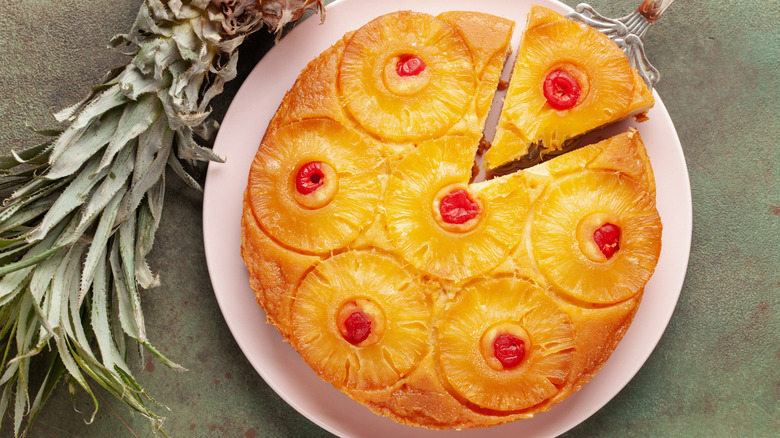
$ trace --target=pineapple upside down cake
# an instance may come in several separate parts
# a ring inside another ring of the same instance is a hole
[[[655,182],[646,150],[636,129],[531,166],[476,182],[472,175],[487,116],[509,51],[513,21],[476,12],[448,12],[436,16],[406,11],[384,15],[351,32],[308,64],[282,101],[252,162],[242,217],[242,252],[258,302],[274,325],[320,377],[375,412],[405,424],[438,429],[490,426],[529,417],[567,398],[598,372],[629,326],[660,254],[661,223],[655,205]],[[533,7],[504,103],[496,138],[486,157],[489,169],[511,166],[534,150],[537,156],[557,151],[592,129],[649,109],[653,97],[614,43],[594,30],[539,7]]]

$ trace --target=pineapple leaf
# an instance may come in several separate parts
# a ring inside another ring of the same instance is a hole
[[[157,155],[152,162],[143,173],[138,176],[138,180],[134,181],[126,198],[123,204],[123,209],[120,217],[120,221],[124,221],[126,217],[137,209],[142,199],[148,190],[162,178],[164,173],[172,145],[171,141],[165,141],[162,150],[158,151]],[[136,173],[134,177],[140,174]]]
[[[48,309],[44,309],[47,323],[53,327],[55,331],[59,328],[65,330],[67,335],[73,335],[67,322],[68,297],[72,292],[73,274],[72,269],[74,264],[78,266],[80,262],[81,248],[74,247],[67,251],[62,261],[57,268],[48,291],[49,305]]]
[[[15,167],[20,164],[31,162],[46,154],[52,144],[49,141],[17,152],[15,151],[11,151],[11,156],[6,156],[0,157],[0,169],[6,170]]]
[[[54,328],[55,333],[54,338],[59,356],[69,375],[69,379],[72,397],[75,396],[75,389],[73,382],[79,385],[90,397],[94,406],[93,417],[96,415],[99,405],[94,393],[85,379],[79,366],[71,351],[68,340],[59,326]]]
[[[15,245],[18,246],[17,243],[24,242],[24,238],[16,237],[18,238],[14,238],[8,239],[9,238],[0,239],[0,249],[5,249],[9,247],[11,247]]]
[[[63,260],[61,257],[51,256],[39,263],[33,273],[29,283],[29,287],[30,291],[37,302],[40,302],[49,289],[52,280],[56,272]]]
[[[117,310],[122,331],[129,336],[135,339],[141,338],[141,333],[140,328],[136,326],[132,314],[133,314],[132,301],[126,284],[127,282],[119,264],[119,248],[118,243],[114,242],[111,246],[111,250],[109,258],[111,270],[114,280],[113,288],[112,292],[115,296],[117,300]]]
[[[96,95],[96,97],[79,111],[76,116],[67,119],[72,122],[68,129],[79,130],[89,125],[90,122],[112,109],[120,106],[128,102],[128,98],[122,94],[120,85],[114,85],[109,88]]]
[[[148,341],[141,344],[149,351],[159,360],[168,367],[177,371],[187,371],[187,369],[171,361],[163,355],[156,349]]]
[[[160,107],[159,103],[153,95],[143,95],[140,100],[128,103],[118,123],[117,129],[106,150],[102,158],[100,165],[101,170],[107,167],[116,154],[129,143],[136,138],[149,127],[160,114]]]
[[[34,242],[40,240],[47,235],[52,228],[53,228],[83,203],[94,186],[100,180],[109,172],[105,171],[97,173],[99,165],[98,160],[91,160],[86,166],[73,180],[62,193],[38,226],[31,232],[26,237],[29,242]]]
[[[10,404],[11,391],[12,385],[6,385],[0,397],[0,412],[6,412]],[[6,416],[4,414],[0,419],[0,428],[2,428],[2,422]]]
[[[111,331],[109,320],[110,313],[108,307],[108,283],[107,264],[105,247],[102,247],[104,251],[96,257],[99,257],[95,263],[93,274],[94,278],[92,292],[91,319],[91,324],[104,364],[107,369],[113,370],[115,365],[119,362],[123,364],[123,361],[118,353]],[[125,368],[126,366],[120,365]]]
[[[152,249],[155,234],[160,222],[162,203],[162,199],[164,195],[164,180],[162,179],[147,192],[147,196],[145,200],[138,209],[138,234],[136,242],[135,267],[136,276],[139,283],[145,289],[151,288],[159,285],[159,278],[152,273],[146,261],[146,257]]]
[[[147,341],[146,332],[141,305],[141,300],[135,276],[135,263],[134,259],[135,255],[134,247],[136,234],[136,215],[131,215],[128,219],[123,222],[118,231],[118,241],[119,254],[121,257],[121,265],[126,283],[129,301],[132,311],[132,316],[135,324],[139,330],[139,336],[135,338],[140,342]]]
[[[138,147],[135,159],[135,169],[133,175],[133,182],[136,182],[147,170],[154,160],[158,152],[172,142],[174,133],[169,129],[166,118],[162,117],[158,117],[152,126],[138,137]]]
[[[44,163],[32,163],[27,166],[21,166],[8,171],[4,171],[0,170],[0,175],[4,176],[2,183],[0,183],[0,190],[5,190],[14,187],[20,183],[30,179],[30,178],[34,178],[42,173],[48,168],[48,164]]]
[[[25,430],[29,430],[29,425],[34,423],[46,402],[53,392],[56,386],[61,379],[65,371],[64,367],[59,359],[56,358],[50,362],[52,363],[46,373],[35,398],[30,407],[28,417],[28,425]]]
[[[201,185],[185,170],[180,162],[176,158],[172,153],[169,157],[168,164],[174,171],[187,185],[196,190],[202,191]]]
[[[185,127],[177,132],[178,157],[181,159],[195,161],[205,161],[224,162],[224,159],[215,154],[211,149],[205,148],[197,144],[193,137],[193,131],[189,128]]]
[[[73,120],[78,113],[99,94],[109,88],[113,84],[113,80],[121,69],[122,68],[115,68],[108,72],[108,73],[104,79],[102,84],[92,87],[91,92],[82,100],[71,106],[52,114],[56,121],[61,123]]]
[[[125,187],[128,180],[133,171],[134,162],[133,160],[135,151],[131,148],[127,147],[120,152],[115,162],[108,175],[91,195],[89,199],[81,208],[80,216],[81,218],[76,234],[80,235],[85,232],[87,227],[93,222],[99,213],[103,211],[118,191]]]
[[[14,411],[14,431],[15,437],[18,437],[24,417],[25,407],[27,405],[26,388],[26,382],[22,379],[16,380],[16,387]]]
[[[4,203],[6,208],[0,211],[0,223],[5,221],[20,209],[34,202],[47,197],[66,185],[70,180],[66,178],[56,181],[49,181],[45,179],[32,176],[30,180],[25,181],[24,185],[16,190],[12,195],[5,199]]]
[[[92,283],[97,270],[105,261],[105,249],[112,234],[116,217],[120,206],[120,202],[125,195],[125,191],[120,191],[115,194],[102,213],[83,266],[81,280],[81,289],[80,296],[82,300]]]
[[[48,137],[56,137],[63,132],[61,129],[38,129],[28,124],[27,127],[29,130],[37,134]],[[48,145],[48,143],[44,143],[43,145]],[[42,145],[37,145],[40,146]],[[12,153],[13,155],[13,150]]]
[[[108,144],[116,131],[120,116],[117,111],[111,111],[106,114],[98,121],[94,122],[79,140],[66,145],[67,149],[59,151],[48,172],[45,177],[52,180],[62,178],[72,174],[82,167],[85,161],[94,155],[102,148]]]
[[[123,72],[118,80],[123,93],[133,100],[138,100],[140,96],[149,93],[155,93],[163,89],[168,85],[168,81],[159,81],[160,78],[145,76],[138,68],[133,65],[129,65]]]

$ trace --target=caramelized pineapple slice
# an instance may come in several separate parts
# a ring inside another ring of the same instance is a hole
[[[384,170],[384,161],[377,151],[355,131],[328,119],[310,119],[286,125],[269,133],[260,147],[251,167],[249,179],[249,191],[252,210],[262,227],[270,236],[283,244],[302,251],[323,252],[343,247],[355,238],[368,221],[373,217],[381,192],[380,176]]]
[[[382,388],[394,383],[407,374],[418,364],[428,349],[429,333],[429,306],[421,287],[399,264],[390,257],[369,252],[350,251],[327,259],[305,277],[295,296],[292,311],[292,329],[295,346],[305,360],[322,378],[337,387],[368,390]]]
[[[406,260],[419,269],[444,279],[462,280],[488,271],[499,264],[518,241],[529,201],[524,188],[524,177],[521,173],[476,184],[468,185],[476,147],[476,140],[463,136],[450,136],[424,142],[413,152],[401,161],[391,175],[385,198],[387,227],[392,242]]]
[[[460,292],[437,328],[438,358],[445,379],[457,394],[480,407],[500,411],[516,411],[532,407],[555,395],[565,382],[570,370],[574,345],[574,330],[569,318],[544,291],[530,282],[510,277],[479,280],[470,284]]]
[[[535,144],[541,154],[561,150],[568,142],[594,129],[648,109],[654,101],[647,87],[631,68],[628,60],[618,46],[603,34],[588,26],[571,21],[551,11],[541,14],[538,7],[529,15],[529,24],[520,47],[492,148],[487,152],[486,159],[491,169],[525,157]]]
[[[647,282],[655,269],[660,253],[662,227],[654,199],[638,182],[615,171],[585,170],[565,177],[552,183],[536,210],[531,234],[533,250],[540,271],[567,296],[586,303],[607,304],[619,302],[635,296]]]
[[[339,89],[347,110],[366,130],[380,137],[398,141],[428,138],[441,134],[462,116],[475,91],[476,75],[471,53],[463,38],[452,26],[427,14],[405,11],[380,17],[357,30],[347,44],[340,68]]]

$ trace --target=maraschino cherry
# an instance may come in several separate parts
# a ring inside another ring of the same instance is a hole
[[[342,334],[347,341],[352,344],[355,345],[359,344],[369,337],[371,330],[371,322],[363,312],[355,311],[348,316],[344,322],[344,331]]]
[[[543,91],[545,97],[550,105],[557,110],[563,110],[570,109],[577,105],[581,92],[580,86],[574,77],[564,70],[556,70],[549,73],[544,80]]]
[[[417,76],[425,70],[426,66],[422,58],[416,55],[402,55],[396,65],[396,70],[398,75],[403,77],[408,76]]]
[[[296,176],[296,188],[298,192],[304,195],[312,193],[325,183],[325,175],[322,169],[322,162],[318,161],[314,161],[306,164],[299,170]]]
[[[513,368],[519,365],[522,361],[525,355],[525,345],[522,339],[510,334],[505,333],[497,336],[494,342],[494,354],[495,356],[505,369]]]
[[[473,200],[465,190],[461,189],[456,189],[444,196],[441,200],[439,206],[440,213],[444,222],[452,224],[462,224],[476,217],[480,211],[479,205]]]
[[[619,248],[620,230],[616,225],[607,222],[594,232],[594,241],[607,259],[611,258]]]

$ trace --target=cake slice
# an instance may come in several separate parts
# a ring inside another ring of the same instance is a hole
[[[651,91],[631,66],[621,49],[605,35],[586,25],[572,21],[549,9],[534,6],[529,14],[528,23],[516,59],[492,147],[486,154],[487,169],[492,170],[514,164],[519,160],[531,164],[538,162],[543,155],[553,153],[573,145],[583,134],[608,124],[633,116],[638,116],[652,107],[654,101]]]

